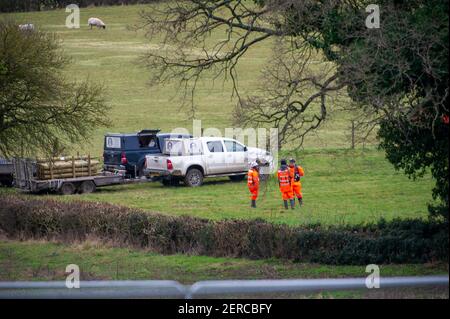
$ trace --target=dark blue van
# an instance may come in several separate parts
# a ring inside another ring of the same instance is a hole
[[[109,133],[105,135],[104,142],[104,151],[103,155],[105,171],[124,171],[129,177],[141,177],[144,173],[145,156],[148,154],[156,154],[160,153],[163,145],[166,138],[188,138],[192,137],[191,135],[181,134],[159,133],[159,130],[143,130],[137,133],[129,133],[125,134],[119,133]]]

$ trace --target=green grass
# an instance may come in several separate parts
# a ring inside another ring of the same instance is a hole
[[[277,260],[252,260],[236,258],[221,258],[201,256],[171,255],[166,256],[144,251],[138,251],[125,248],[111,248],[89,241],[71,246],[56,243],[29,241],[24,242],[8,241],[2,240],[0,244],[0,280],[63,280],[66,265],[73,263],[80,267],[82,279],[160,279],[175,280],[185,283],[192,283],[199,280],[222,279],[294,278],[361,277],[366,275],[364,266],[335,266],[299,263]],[[380,265],[380,275],[391,276],[396,276],[444,274],[448,272],[448,265],[442,264],[409,264],[405,265]]]
[[[80,268],[82,280],[155,280],[159,279],[174,280],[187,284],[202,280],[249,279],[324,278],[366,277],[365,266],[335,266],[312,264],[296,263],[278,260],[254,260],[231,258],[218,258],[199,256],[173,255],[166,256],[144,251],[136,251],[123,248],[111,248],[89,241],[71,246],[55,243],[30,241],[20,242],[1,240],[0,245],[0,281],[21,280],[65,280],[65,267],[69,264],[77,264]],[[422,265],[408,264],[406,265],[380,265],[380,276],[411,276],[448,274],[448,264],[428,264]],[[364,297],[369,292],[343,292],[316,294],[310,297]],[[439,291],[439,295],[445,295],[445,291]],[[421,292],[428,296],[426,290]]]
[[[0,18],[5,17],[16,19],[18,23],[31,22],[45,30],[58,33],[62,41],[62,45],[67,55],[72,56],[72,63],[66,72],[68,79],[79,80],[89,77],[93,82],[104,83],[107,93],[108,103],[111,107],[110,117],[112,121],[111,127],[96,130],[91,139],[91,144],[76,146],[72,151],[89,152],[97,157],[102,154],[103,136],[105,132],[132,132],[147,128],[159,128],[166,132],[178,127],[192,128],[192,122],[187,115],[187,110],[180,110],[180,99],[174,98],[180,89],[177,83],[170,83],[165,87],[149,87],[148,82],[152,71],[145,68],[139,61],[144,53],[153,50],[158,50],[160,43],[159,39],[152,42],[145,38],[142,31],[131,31],[127,26],[139,23],[139,12],[143,9],[152,10],[152,5],[87,8],[81,8],[81,29],[68,29],[64,26],[67,13],[63,10],[40,12],[5,14],[0,14]],[[196,99],[197,112],[195,118],[201,120],[203,127],[215,127],[222,130],[227,127],[231,127],[231,113],[237,101],[231,97],[231,83],[220,78],[213,81],[212,75],[207,75],[198,84]],[[329,110],[330,122],[316,133],[305,140],[305,147],[321,148],[326,147],[337,148],[350,146],[350,114],[340,111],[334,104]],[[256,93],[260,79],[260,71],[272,54],[272,45],[270,41],[260,44],[247,52],[238,66],[239,82],[242,96]],[[107,30],[90,30],[87,26],[87,19],[92,16],[101,17],[107,24]],[[225,38],[223,32],[217,31],[212,34],[210,42]]]
[[[114,203],[172,215],[189,215],[216,220],[230,218],[262,218],[268,221],[292,225],[318,223],[329,225],[334,224],[354,224],[375,222],[382,218],[389,220],[396,218],[427,218],[427,203],[431,201],[431,190],[433,182],[429,176],[415,181],[408,179],[403,173],[395,171],[385,159],[383,153],[375,150],[356,151],[334,150],[322,151],[303,151],[300,156],[306,174],[303,180],[304,206],[288,211],[283,210],[281,197],[275,179],[271,180],[261,186],[261,193],[257,209],[250,209],[248,188],[245,181],[238,183],[232,183],[226,178],[206,180],[205,185],[199,188],[177,187],[165,187],[159,182],[99,188],[96,193],[81,195],[62,196],[53,194],[38,196],[66,200],[87,200]]]
[[[202,188],[190,189],[184,187],[166,188],[157,183],[104,188],[96,194],[70,197],[109,202],[175,215],[193,215],[212,219],[260,217],[270,221],[287,223],[292,225],[318,222],[328,224],[373,222],[383,217],[389,220],[398,217],[426,217],[426,204],[431,200],[432,181],[428,176],[417,181],[408,180],[401,172],[396,172],[384,158],[384,153],[373,150],[345,151],[349,144],[348,133],[350,114],[338,111],[330,113],[331,119],[318,133],[310,136],[306,141],[304,151],[298,154],[306,171],[304,183],[305,206],[300,210],[285,212],[280,211],[281,202],[275,181],[270,181],[266,191],[262,191],[257,210],[249,210],[248,193],[245,183],[232,184],[226,179],[210,180]],[[151,10],[152,5],[86,8],[81,9],[81,29],[68,29],[64,26],[66,15],[65,10],[0,15],[0,17],[15,18],[18,23],[32,22],[46,30],[58,33],[65,51],[73,59],[66,76],[74,80],[89,78],[93,81],[102,83],[106,86],[112,127],[95,130],[90,144],[76,146],[73,151],[90,152],[94,157],[102,154],[103,136],[106,131],[128,132],[157,127],[167,132],[177,127],[191,128],[192,123],[180,107],[179,100],[172,98],[177,90],[175,82],[164,87],[149,87],[147,83],[151,73],[139,63],[139,58],[149,50],[158,50],[159,41],[149,43],[141,31],[135,32],[126,27],[139,22],[139,12],[143,9]],[[208,77],[199,82],[197,98],[198,112],[195,117],[202,120],[204,127],[231,128],[231,113],[236,101],[231,99],[231,84],[218,79],[214,85]],[[258,74],[271,53],[271,42],[266,42],[249,51],[239,65],[239,82],[243,94],[254,93],[259,81]],[[86,26],[87,19],[93,15],[102,18],[108,26],[106,30],[90,29]],[[212,33],[212,41],[222,38],[223,34],[219,31]]]
[[[306,174],[303,183],[305,205],[293,211],[281,211],[281,199],[275,180],[268,181],[266,190],[262,189],[257,210],[249,209],[249,194],[245,182],[231,183],[226,179],[208,179],[204,186],[193,189],[181,186],[167,188],[158,183],[137,184],[102,188],[93,194],[77,196],[42,195],[61,200],[79,199],[114,203],[172,215],[190,215],[216,220],[231,218],[262,218],[271,222],[293,225],[316,223],[330,224],[353,224],[375,222],[382,218],[426,218],[433,182],[429,175],[416,181],[409,180],[403,173],[397,171],[385,160],[383,152],[375,150],[373,138],[368,149],[348,151],[351,115],[340,110],[338,105],[329,110],[330,120],[315,134],[308,137],[304,144],[305,149],[295,155],[301,162]],[[75,146],[70,152],[90,153],[94,156],[102,156],[103,136],[106,132],[132,132],[147,128],[159,128],[166,132],[180,126],[191,129],[192,123],[175,95],[179,90],[175,82],[163,87],[149,87],[148,82],[152,71],[144,68],[138,61],[147,50],[158,50],[158,41],[151,43],[139,32],[130,31],[127,26],[139,21],[138,14],[141,9],[151,9],[153,5],[143,6],[103,7],[81,9],[81,30],[65,29],[65,10],[10,14],[0,14],[0,18],[14,18],[19,23],[33,23],[45,30],[58,33],[65,51],[73,60],[66,72],[67,79],[77,81],[86,78],[105,85],[110,112],[111,127],[96,129],[89,144]],[[84,279],[172,279],[187,283],[205,279],[306,278],[365,276],[364,267],[298,264],[276,260],[252,260],[179,255],[167,256],[121,248],[109,248],[87,242],[70,246],[52,243],[0,241],[0,280],[46,280],[63,279],[65,266],[70,263],[79,264]],[[222,130],[231,126],[231,114],[237,100],[231,98],[231,83],[218,78],[214,83],[208,75],[198,83],[195,118],[202,120],[203,127],[216,127]],[[244,56],[238,67],[240,88],[243,96],[255,93],[259,82],[259,72],[271,54],[271,42],[266,42],[252,49]],[[383,265],[381,274],[386,276],[403,275],[420,275],[448,273],[448,265]],[[101,17],[108,25],[106,30],[91,30],[85,25],[90,16]],[[346,293],[320,294],[315,297],[362,297],[365,293]],[[0,188],[0,196],[17,190]],[[216,32],[212,34],[212,40],[223,38],[223,34]]]

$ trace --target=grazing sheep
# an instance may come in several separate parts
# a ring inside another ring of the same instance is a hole
[[[101,28],[105,29],[106,27],[105,23],[101,20],[97,18],[95,18],[91,17],[93,18],[89,18],[88,22],[88,26],[92,29],[93,26],[97,26],[97,28]]]
[[[34,24],[23,24],[19,25],[19,30],[24,31],[31,31],[35,30],[35,28]]]

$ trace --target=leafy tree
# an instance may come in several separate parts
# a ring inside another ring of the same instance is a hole
[[[45,153],[49,154],[56,152],[69,143],[73,143],[88,139],[93,128],[99,125],[106,125],[108,121],[106,115],[108,110],[102,92],[102,87],[85,81],[76,83],[67,80],[63,74],[63,70],[69,61],[65,56],[55,35],[37,30],[21,31],[13,21],[0,21],[0,153],[5,156],[20,155],[36,155],[36,153]]]
[[[234,115],[236,122],[245,125],[278,127],[280,131],[280,144],[295,140],[300,145],[305,135],[317,128],[324,122],[333,103],[329,103],[330,97],[337,98],[345,91],[352,101],[348,109],[358,116],[357,126],[367,131],[378,130],[380,146],[386,150],[387,157],[395,166],[413,177],[421,176],[428,167],[436,183],[433,195],[442,201],[441,212],[448,210],[448,122],[441,120],[448,115],[448,0],[377,0],[380,9],[381,27],[373,30],[366,27],[367,7],[373,0],[301,0],[256,0],[252,2],[239,0],[178,0],[158,9],[142,13],[143,25],[149,37],[165,40],[161,50],[148,53],[145,64],[152,69],[155,84],[178,79],[188,92],[195,92],[197,80],[207,72],[214,76],[229,75],[234,83],[233,90],[239,100]],[[264,69],[259,94],[251,96],[242,96],[238,86],[236,65],[251,47],[271,39],[274,46],[273,55]],[[210,41],[211,32],[216,30],[224,31],[224,37],[216,41]],[[313,59],[323,56],[320,66]]]
[[[428,167],[436,183],[433,193],[434,198],[441,199],[443,206],[439,209],[430,206],[431,212],[441,212],[448,220],[448,193],[449,189],[448,168],[449,143],[448,138],[448,123],[444,119],[448,114],[449,91],[448,82],[448,45],[449,41],[448,24],[448,1],[388,1],[377,1],[381,11],[381,29],[366,29],[360,17],[362,10],[347,4],[333,5],[322,11],[319,24],[299,19],[305,15],[302,10],[294,10],[296,14],[295,19],[291,20],[295,30],[305,29],[318,35],[309,43],[325,52],[328,59],[336,64],[338,68],[339,82],[346,84],[349,96],[357,103],[356,108],[363,111],[362,116],[377,119],[372,123],[379,126],[380,145],[386,152],[387,159],[398,169],[403,169],[407,175],[415,178],[423,175]]]

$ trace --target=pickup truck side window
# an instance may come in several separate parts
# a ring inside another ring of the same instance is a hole
[[[234,141],[224,141],[227,152],[244,152],[244,146]]]
[[[221,141],[209,141],[211,142],[207,142],[208,150],[211,152],[224,152],[223,147]]]

